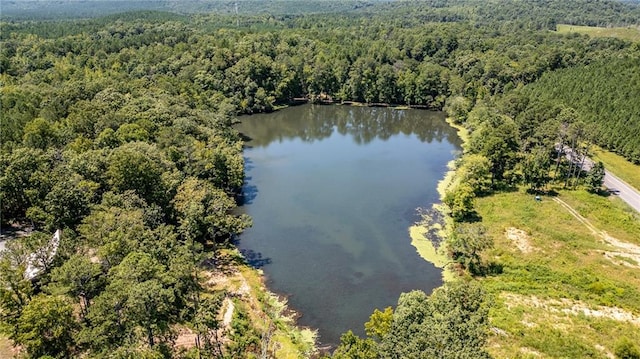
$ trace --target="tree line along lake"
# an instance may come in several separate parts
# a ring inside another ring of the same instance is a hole
[[[350,329],[357,333],[363,334],[363,324],[375,308],[381,309],[395,304],[400,293],[416,289],[428,292],[441,284],[441,271],[418,256],[409,238],[408,229],[418,218],[417,207],[428,208],[438,200],[437,185],[447,170],[447,165],[461,149],[461,142],[455,130],[446,123],[444,112],[346,106],[303,105],[284,109],[273,113],[241,117],[237,128],[247,139],[245,146],[246,177],[242,210],[253,218],[253,227],[242,233],[239,248],[251,264],[264,270],[269,289],[288,297],[289,305],[300,314],[298,324],[319,329],[321,344],[338,344],[340,334]]]

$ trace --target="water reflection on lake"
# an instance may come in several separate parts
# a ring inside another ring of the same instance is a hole
[[[446,165],[460,149],[460,141],[453,129],[445,123],[443,113],[414,110],[396,110],[385,108],[304,105],[290,108],[270,114],[242,117],[238,130],[249,139],[245,152],[246,166],[245,203],[242,210],[253,217],[254,226],[242,235],[239,246],[251,263],[264,270],[270,290],[288,296],[290,306],[302,314],[298,324],[319,328],[321,343],[336,344],[342,332],[351,329],[360,334],[373,309],[394,305],[400,293],[414,289],[429,291],[440,284],[440,271],[420,258],[410,243],[407,228],[416,220],[416,207],[429,207],[437,198],[436,186],[446,170]]]

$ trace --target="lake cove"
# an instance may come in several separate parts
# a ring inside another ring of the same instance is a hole
[[[288,297],[290,307],[300,313],[299,324],[319,329],[321,344],[336,345],[341,334],[349,329],[363,335],[363,326],[374,309],[395,305],[400,293],[420,288],[428,293],[441,284],[441,271],[420,257],[411,243],[408,228],[418,219],[416,207],[430,208],[438,199],[437,184],[447,170],[447,164],[461,149],[461,142],[454,129],[445,122],[443,113],[418,110],[396,110],[387,108],[306,105],[284,109],[274,113],[242,117],[237,129],[248,138],[245,149],[246,177],[242,210],[253,218],[253,227],[243,233],[238,245],[249,262],[264,271],[269,289]]]

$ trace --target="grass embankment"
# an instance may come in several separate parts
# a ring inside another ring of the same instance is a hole
[[[624,157],[597,147],[596,147],[593,153],[592,159],[596,161],[602,161],[605,166],[605,168],[624,181],[636,189],[640,191],[640,165],[636,165],[626,160]]]
[[[623,336],[636,343],[640,343],[640,216],[617,198],[594,195],[583,190],[567,191],[556,189],[560,194],[556,197],[543,197],[542,201],[536,201],[534,196],[522,189],[477,199],[476,209],[496,245],[484,255],[490,274],[476,279],[486,288],[493,303],[490,315],[492,329],[488,349],[497,358],[520,357],[552,358],[613,357],[616,345]],[[429,229],[419,224],[410,229],[413,244],[423,258],[442,268],[449,262],[446,256],[434,248],[424,234]],[[633,165],[616,155],[606,152],[598,152],[595,159],[603,161],[610,170],[635,186],[639,179],[640,171],[633,170]],[[455,179],[454,160],[449,171],[438,187],[441,197]],[[444,227],[438,228],[441,235],[447,236],[447,228],[451,228],[450,218],[445,217]],[[460,136],[466,143],[469,135],[464,128],[455,126]],[[444,280],[452,280],[456,275],[444,270]]]
[[[608,28],[600,27],[582,26],[559,24],[555,27],[558,33],[576,33],[585,34],[594,37],[613,37],[628,40],[635,42],[640,41],[640,28],[636,27],[616,27]]]
[[[617,199],[605,198],[582,191],[561,191],[558,198],[577,211],[589,225],[582,222],[565,207],[548,196],[538,203],[532,195],[519,191],[477,199],[476,209],[495,242],[495,247],[486,254],[486,260],[496,268],[502,268],[502,272],[479,279],[495,301],[489,317],[494,328],[490,341],[490,350],[495,357],[531,356],[540,357],[606,357],[612,354],[618,340],[624,336],[636,343],[640,342],[640,216]]]

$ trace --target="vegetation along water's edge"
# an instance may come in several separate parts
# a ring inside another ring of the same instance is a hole
[[[640,20],[638,1],[485,1],[469,0],[369,2],[310,2],[293,11],[291,2],[242,1],[239,14],[231,1],[216,3],[213,14],[203,2],[172,2],[182,15],[146,10],[93,18],[106,6],[111,14],[139,6],[114,9],[111,1],[83,11],[79,2],[59,1],[61,11],[44,11],[22,1],[7,2],[0,19],[0,219],[3,228],[30,229],[30,235],[8,242],[0,257],[0,333],[1,355],[29,358],[200,358],[308,357],[314,355],[312,331],[296,329],[282,302],[265,291],[255,270],[248,268],[231,244],[252,221],[234,212],[244,179],[242,140],[232,126],[237,115],[272,111],[296,98],[317,98],[446,110],[453,123],[469,130],[464,152],[442,184],[442,215],[446,235],[437,260],[435,247],[418,250],[448,270],[446,283],[430,295],[416,290],[402,295],[394,308],[381,308],[372,314],[363,339],[347,331],[332,356],[336,358],[443,357],[640,358],[640,216],[602,187],[604,166],[582,167],[596,144],[620,156],[597,153],[601,160],[628,171],[627,178],[636,178],[640,154],[640,42],[627,32],[598,30],[597,36],[553,31],[557,24],[610,28],[638,27]],[[48,239],[61,229],[60,244],[54,252]],[[25,273],[31,263],[43,274],[31,279]],[[144,1],[142,9],[152,10],[153,1]]]
[[[444,281],[450,281],[455,279],[456,277],[448,265],[451,263],[445,252],[445,248],[442,244],[448,237],[452,226],[451,217],[448,215],[446,207],[441,203],[437,203],[432,206],[432,209],[419,209],[422,219],[409,228],[409,235],[411,239],[411,245],[415,247],[418,253],[422,258],[431,263],[438,268],[441,268]],[[460,159],[454,159],[447,164],[447,169],[442,180],[438,182],[437,188],[441,202],[444,200],[448,188],[453,184],[454,178],[456,178],[456,162]],[[462,126],[453,122],[451,118],[446,119],[448,124],[457,130],[457,133],[463,143],[463,148],[468,143],[469,137],[469,131]]]

